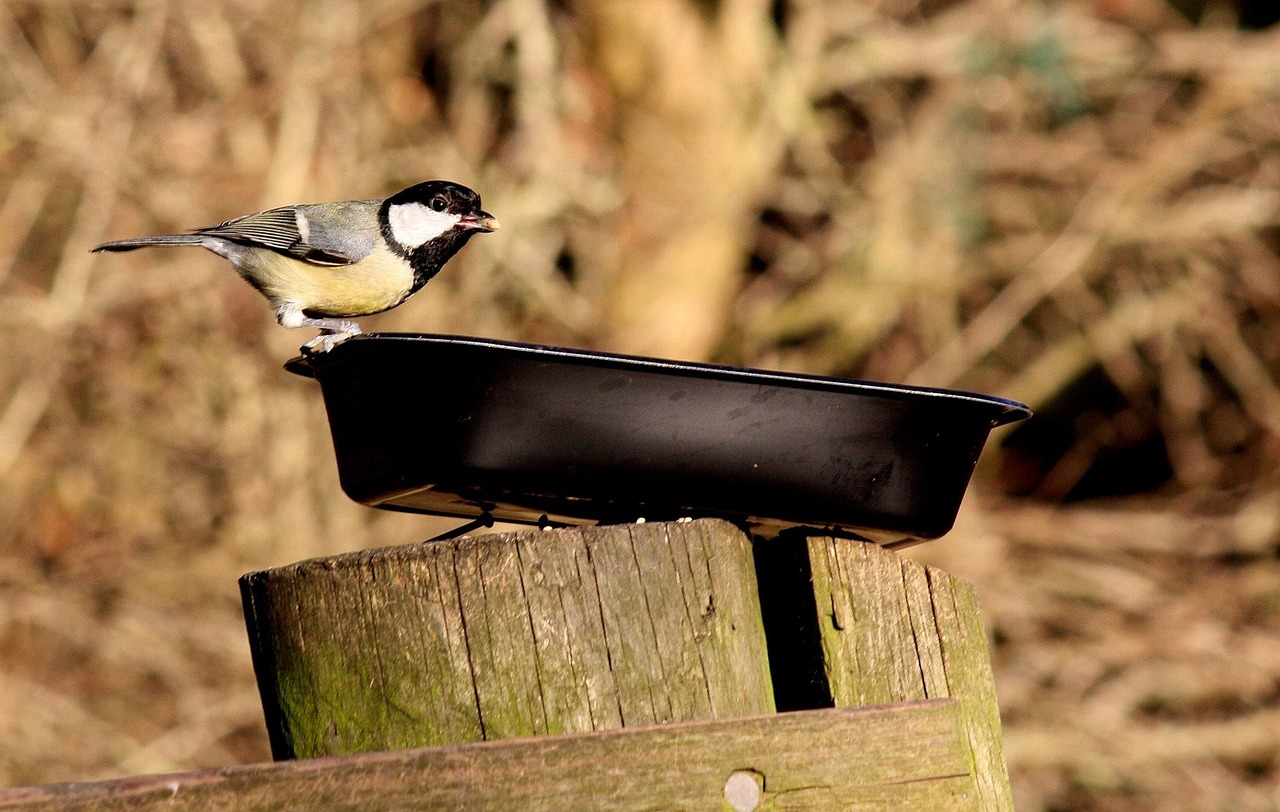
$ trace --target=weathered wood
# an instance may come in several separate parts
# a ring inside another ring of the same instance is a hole
[[[749,539],[730,523],[706,520],[488,535],[318,559],[245,576],[241,583],[253,654],[274,752],[278,758],[332,755],[488,739],[610,729],[628,725],[740,716],[775,710]]]
[[[183,774],[0,791],[0,809],[28,812],[118,812],[311,809],[341,812],[478,809],[561,810],[787,810],[969,810],[979,808],[960,733],[957,703],[950,700],[873,708],[811,711],[742,719],[677,724],[584,735],[554,736],[239,767]]]
[[[872,544],[827,538],[810,538],[807,545],[825,672],[837,708],[948,697],[959,699],[961,723],[976,788],[987,809],[1012,810],[1012,797],[1002,750],[1000,721],[986,638],[982,630],[976,594],[968,583]]]

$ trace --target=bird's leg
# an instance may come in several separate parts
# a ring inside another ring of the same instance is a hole
[[[320,329],[321,334],[304,345],[303,349],[324,352],[330,351],[338,344],[363,332],[356,321],[339,319],[313,318],[305,316],[301,309],[291,304],[284,304],[277,307],[277,321],[282,326],[291,328],[308,327]]]

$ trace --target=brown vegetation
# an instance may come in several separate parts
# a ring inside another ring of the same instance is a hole
[[[1238,33],[1215,5],[1194,29],[1160,0],[877,0],[697,0],[441,3],[428,0],[318,0],[308,3],[10,0],[0,4],[0,500],[0,783],[19,784],[235,763],[267,756],[234,582],[242,571],[325,553],[425,538],[450,522],[365,510],[340,495],[317,391],[279,368],[307,336],[276,327],[265,304],[211,254],[180,250],[105,257],[86,252],[102,239],[208,224],[270,204],[383,195],[417,180],[442,176],[474,186],[505,228],[470,247],[408,305],[366,321],[366,329],[455,332],[986,390],[1043,407],[1054,429],[990,455],[954,534],[918,551],[976,583],[988,613],[1016,796],[1022,809],[1276,809],[1280,746],[1280,492],[1280,32]],[[1061,500],[1134,489],[1157,485],[1147,496],[1055,507]]]

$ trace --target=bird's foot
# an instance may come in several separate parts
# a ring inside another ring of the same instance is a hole
[[[304,345],[301,349],[304,354],[314,354],[331,352],[333,348],[351,338],[363,332],[357,323],[353,321],[324,320],[328,324],[315,326],[321,326],[322,333]]]

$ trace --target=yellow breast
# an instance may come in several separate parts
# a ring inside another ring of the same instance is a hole
[[[348,266],[319,266],[297,260],[269,250],[254,251],[253,257],[239,268],[240,273],[276,306],[282,303],[292,303],[309,313],[324,317],[355,317],[384,311],[401,303],[409,296],[413,283],[413,271],[407,262],[380,244],[363,260]]]

